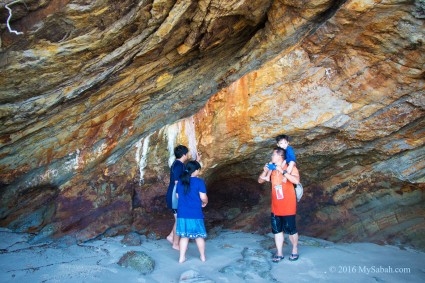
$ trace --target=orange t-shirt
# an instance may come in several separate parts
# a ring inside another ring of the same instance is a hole
[[[271,175],[272,193],[271,211],[277,216],[281,216],[296,215],[296,196],[294,188],[294,184],[287,180],[286,183],[282,183],[283,178],[282,174],[276,170],[274,170]],[[282,184],[283,195],[283,199],[277,199],[276,191],[274,186]],[[290,175],[299,176],[299,173],[296,167],[294,167]],[[286,164],[284,168],[285,169],[287,168]]]

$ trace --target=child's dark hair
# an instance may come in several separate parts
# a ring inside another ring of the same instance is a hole
[[[186,146],[182,145],[178,145],[174,150],[174,154],[177,159],[181,158],[182,156],[188,153],[188,148]]]
[[[276,142],[278,143],[282,140],[286,140],[289,144],[290,139],[288,135],[284,135],[284,134],[282,135],[278,135],[276,138]]]
[[[275,150],[273,151],[277,151],[275,152],[283,158],[284,161],[286,158],[286,153],[285,149],[281,148],[282,147],[277,147],[273,149]]]
[[[185,195],[190,192],[190,182],[191,174],[196,171],[196,170],[201,169],[201,165],[196,161],[191,161],[186,164],[186,169],[183,173],[180,179],[184,187],[184,193]]]

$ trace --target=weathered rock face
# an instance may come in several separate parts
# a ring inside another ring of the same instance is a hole
[[[425,248],[422,236],[425,229],[424,184],[424,30],[422,2],[324,1],[236,1],[140,1],[101,1],[91,4],[81,1],[53,1],[27,1],[27,7],[15,3],[17,20],[10,25],[26,34],[15,36],[2,27],[0,116],[1,224],[19,231],[39,232],[39,237],[68,235],[78,240],[133,230],[162,236],[169,232],[171,218],[165,207],[164,196],[173,147],[179,143],[187,144],[192,152],[202,151],[203,176],[207,181],[211,202],[205,214],[209,227],[218,226],[263,232],[268,230],[269,193],[267,187],[256,185],[256,178],[271,152],[274,135],[286,133],[292,136],[306,195],[299,205],[299,228],[302,233],[335,240],[398,241]],[[7,18],[6,10],[2,11],[1,18]]]

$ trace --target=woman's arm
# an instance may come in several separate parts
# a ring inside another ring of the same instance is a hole
[[[202,202],[202,207],[205,207],[206,206],[208,202],[208,198],[206,193],[199,192],[200,198]]]

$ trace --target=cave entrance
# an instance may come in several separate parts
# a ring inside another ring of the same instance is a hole
[[[255,180],[248,178],[236,177],[238,178],[227,178],[221,179],[217,178],[212,182],[207,184],[209,203],[206,209],[204,209],[205,219],[205,224],[208,231],[218,231],[222,229],[235,230],[247,232],[265,233],[270,230],[269,217],[270,194],[263,184],[262,186]]]

